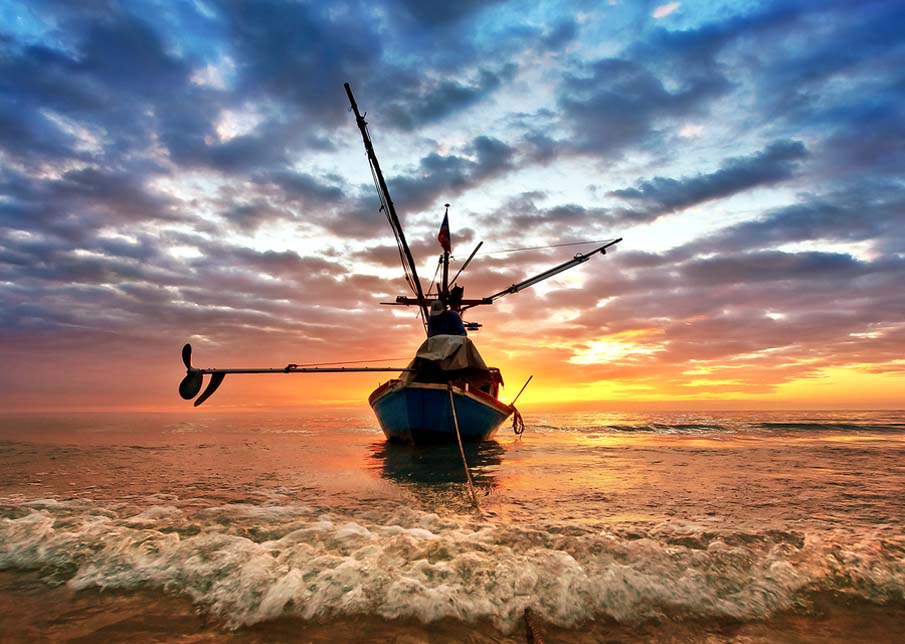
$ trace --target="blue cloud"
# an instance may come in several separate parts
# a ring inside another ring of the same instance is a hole
[[[805,147],[800,141],[783,140],[772,143],[762,151],[751,156],[728,159],[716,172],[677,179],[658,177],[640,182],[637,187],[614,190],[608,194],[624,199],[633,204],[634,208],[622,211],[620,215],[628,221],[647,221],[664,214],[716,199],[731,196],[756,187],[775,184],[791,177],[798,161],[808,156]]]

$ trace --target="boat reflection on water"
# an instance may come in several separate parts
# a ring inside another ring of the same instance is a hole
[[[435,445],[428,448],[415,446],[406,443],[391,441],[380,441],[372,444],[370,457],[372,469],[379,471],[381,477],[397,483],[438,484],[456,483],[465,485],[466,477],[458,445],[454,443]],[[479,488],[491,489],[497,486],[496,476],[505,450],[495,440],[476,443],[464,443],[464,450],[475,486]]]

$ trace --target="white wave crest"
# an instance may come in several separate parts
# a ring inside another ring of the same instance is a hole
[[[388,618],[491,620],[502,630],[511,630],[528,606],[541,618],[566,628],[603,615],[625,622],[665,616],[674,617],[757,619],[804,604],[810,592],[835,591],[882,603],[905,597],[905,538],[893,531],[800,533],[770,530],[747,532],[714,530],[684,523],[597,528],[571,524],[499,525],[460,516],[442,516],[404,508],[390,514],[335,515],[305,506],[261,506],[233,504],[190,514],[170,504],[152,505],[137,513],[83,501],[17,503],[8,498],[2,506],[18,510],[0,521],[0,569],[39,569],[51,579],[64,580],[73,588],[129,589],[151,587],[185,595],[232,628],[286,615],[309,619],[348,614],[370,614]]]

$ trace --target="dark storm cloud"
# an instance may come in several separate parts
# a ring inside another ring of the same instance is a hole
[[[235,203],[220,212],[224,219],[239,229],[246,232],[252,232],[264,224],[291,218],[291,214],[279,208],[274,207],[263,201],[256,201],[251,203]]]
[[[562,143],[540,132],[530,132],[522,138],[521,144],[528,158],[537,163],[544,164],[548,164],[557,158],[560,153],[566,151]]]
[[[616,190],[608,194],[630,201],[635,207],[630,210],[622,211],[619,215],[630,221],[648,221],[664,214],[716,199],[730,196],[759,186],[770,185],[790,178],[795,170],[796,162],[806,157],[808,152],[800,141],[783,140],[772,143],[762,151],[751,156],[728,159],[716,172],[677,179],[661,177],[643,181],[636,187]]]
[[[263,2],[214,4],[214,16],[182,18],[209,38],[211,32],[230,38],[222,53],[231,57],[233,79],[225,89],[196,85],[192,74],[209,61],[191,58],[192,49],[175,48],[162,37],[163,28],[109,4],[78,12],[68,7],[40,4],[41,12],[64,22],[68,29],[64,50],[39,45],[20,45],[11,37],[2,46],[6,51],[0,62],[0,142],[11,155],[44,159],[85,158],[61,122],[49,120],[54,113],[90,128],[103,149],[93,154],[115,163],[153,143],[148,134],[155,133],[171,159],[181,166],[205,166],[231,175],[284,167],[305,148],[329,149],[331,128],[348,121],[341,85],[346,79],[362,90],[370,105],[381,104],[384,122],[410,128],[444,117],[475,104],[510,78],[517,66],[504,62],[491,69],[470,66],[483,55],[464,46],[456,59],[457,67],[436,75],[429,66],[411,70],[395,64],[381,64],[379,21],[367,19],[377,9],[356,2],[331,6]],[[248,96],[275,101],[256,130],[221,142],[214,129],[217,112],[224,107],[240,107]],[[557,28],[556,41],[568,38],[569,29]]]
[[[476,105],[513,78],[519,66],[515,61],[521,52],[556,49],[576,37],[575,21],[566,18],[544,28],[515,26],[498,30],[494,38],[479,44],[474,30],[467,29],[469,20],[488,7],[488,3],[342,2],[332,4],[267,2],[252,3],[219,2],[217,6],[220,19],[232,45],[238,80],[237,91],[242,94],[263,94],[278,102],[298,119],[289,119],[304,129],[322,129],[324,134],[347,121],[347,105],[341,83],[349,81],[363,112],[380,105],[374,123],[411,131]],[[397,52],[387,51],[404,43],[405,56],[399,61]]]
[[[93,156],[115,164],[153,144],[152,134],[156,134],[171,159],[182,166],[207,166],[230,174],[287,165],[290,151],[297,152],[300,145],[324,145],[323,127],[342,114],[341,89],[332,99],[326,96],[313,73],[339,57],[313,47],[320,41],[327,50],[339,34],[329,28],[346,29],[350,24],[335,25],[327,19],[307,21],[311,33],[295,34],[294,49],[279,49],[288,43],[297,15],[287,16],[281,28],[259,33],[254,24],[265,30],[278,7],[261,5],[261,23],[235,24],[247,6],[235,8],[239,16],[227,11],[216,19],[239,29],[234,47],[256,47],[255,35],[271,37],[268,46],[254,51],[263,61],[249,55],[238,58],[243,64],[236,73],[238,87],[222,89],[195,84],[192,73],[205,62],[180,55],[143,19],[111,7],[97,14],[77,14],[68,18],[70,48],[64,51],[41,46],[8,44],[6,54],[0,61],[0,89],[16,103],[32,107],[17,114],[0,109],[0,145],[7,139],[9,152],[53,147],[54,138],[67,139],[57,123],[47,123],[46,109],[95,128],[103,150]],[[278,107],[254,131],[222,142],[213,128],[221,108],[242,106],[247,92],[271,91],[277,99],[296,100],[300,94],[307,100]],[[295,76],[296,82],[283,88],[278,81],[283,76]],[[57,159],[72,155],[71,149],[57,149]],[[306,51],[306,60],[300,62],[292,53]],[[286,9],[304,13],[302,6],[283,5]],[[243,38],[242,25],[253,32]],[[341,88],[341,79],[330,86]],[[304,124],[299,120],[307,107]]]
[[[33,162],[45,157],[62,158],[79,155],[72,149],[73,139],[48,118],[48,110],[82,116],[102,107],[102,101],[91,94],[89,87],[81,87],[75,78],[77,62],[58,52],[42,46],[21,47],[13,43],[0,43],[4,51],[0,57],[0,144],[5,153],[15,158]]]
[[[195,137],[183,137],[184,132],[177,132],[169,147],[173,159],[185,166],[206,166],[220,171],[226,174],[241,174],[271,167],[282,167],[288,164],[290,157],[290,150],[286,140],[273,132],[248,134],[236,136],[226,141],[209,143],[201,141],[195,148],[190,148],[184,143]]]

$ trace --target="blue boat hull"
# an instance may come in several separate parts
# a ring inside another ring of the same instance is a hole
[[[369,400],[383,432],[388,439],[404,441],[419,444],[456,441],[456,434],[450,404],[449,390],[446,385],[422,383],[403,383],[399,381],[390,381],[373,392]],[[463,441],[482,441],[491,439],[499,427],[512,413],[512,408],[481,392],[469,392],[453,386],[456,416]]]

